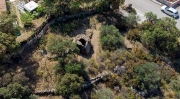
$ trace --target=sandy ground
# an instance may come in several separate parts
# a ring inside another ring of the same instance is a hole
[[[92,56],[93,56],[94,60],[97,60],[97,55],[99,52],[99,45],[100,47],[99,41],[100,31],[97,29],[99,29],[101,25],[99,22],[97,25],[96,23],[96,28],[93,32],[93,37],[92,35],[91,43],[93,46],[93,48],[94,52]]]
[[[132,44],[130,40],[129,41],[125,35],[124,41],[124,45],[125,43],[126,48],[133,48],[134,45]]]

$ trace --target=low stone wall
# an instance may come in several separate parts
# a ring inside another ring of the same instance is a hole
[[[44,22],[42,23],[40,27],[37,28],[34,32],[34,36],[32,36],[29,40],[25,41],[23,45],[21,47],[18,53],[19,54],[21,54],[24,50],[29,49],[27,48],[37,42],[37,40],[39,40],[47,31],[49,26],[57,22],[64,22],[69,21],[75,19],[84,18],[91,15],[95,14],[98,12],[95,10],[88,10],[90,11],[86,11],[82,12],[72,15],[64,17],[54,18],[55,19],[49,18]]]
[[[179,6],[180,2],[180,0],[178,0],[174,2],[170,2],[166,0],[156,0],[159,2],[163,4],[167,5],[171,7],[175,7]]]

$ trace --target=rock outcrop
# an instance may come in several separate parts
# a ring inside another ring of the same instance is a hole
[[[126,68],[123,66],[117,66],[114,68],[114,72],[117,76],[118,75],[122,74],[126,72]]]

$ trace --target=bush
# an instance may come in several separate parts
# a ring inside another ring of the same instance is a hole
[[[81,97],[79,95],[73,94],[71,96],[70,94],[70,99],[81,99]]]
[[[25,14],[21,14],[21,20],[23,23],[25,28],[30,27],[33,25],[32,22],[32,21],[34,17],[31,17],[31,14],[29,13]]]
[[[153,24],[149,22],[145,22],[141,25],[140,29],[142,29],[144,33],[141,36],[141,40],[142,44],[149,48],[152,52],[153,51],[159,52],[165,55],[172,55],[176,52],[179,51],[179,44],[178,37],[180,37],[179,32],[179,31],[176,26],[176,22],[174,20],[167,17],[163,19],[160,19],[156,20],[155,24]],[[150,14],[149,17],[151,17]]]
[[[134,30],[129,30],[127,34],[127,39],[134,41],[140,41],[140,31],[137,29],[132,29]]]
[[[82,64],[73,63],[75,64],[67,64],[65,65],[65,69],[66,73],[74,74],[78,74],[79,76],[82,75],[83,75],[83,69],[81,65]]]
[[[4,87],[0,88],[0,95],[1,95],[6,99],[27,99],[30,95],[30,88],[29,90],[28,86],[23,86],[17,83],[13,83],[15,84],[10,84],[6,87]]]
[[[84,82],[84,79],[83,78],[78,76],[79,75],[73,74],[65,74],[61,81],[60,82],[56,87],[56,93],[59,94],[60,94],[65,97],[70,96],[70,94],[72,94],[76,93],[81,90],[81,87]]]
[[[2,76],[4,77],[0,77],[0,87],[5,86],[9,84],[11,82],[12,78],[10,74],[11,73],[7,73]]]
[[[18,83],[23,84],[28,83],[26,82],[30,79],[25,76],[25,72],[23,72],[18,74],[17,74],[13,77],[13,81]]]
[[[108,88],[103,88],[99,90],[98,89],[97,93],[96,93],[99,98],[100,99],[114,99],[114,95],[112,91]]]
[[[48,50],[51,54],[55,54],[59,56],[63,56],[62,57],[67,55],[68,54],[75,54],[79,53],[79,49],[76,45],[75,43],[70,40],[64,40],[60,37],[54,37],[50,38],[50,40],[48,44]]]
[[[127,20],[125,20],[128,28],[131,29],[137,27],[138,23],[136,23],[140,20],[139,16],[135,16],[137,15],[133,13],[130,13],[126,19]]]
[[[169,85],[175,92],[180,92],[180,85],[179,87],[180,83],[180,75],[179,77],[178,75],[176,80],[171,80],[171,83],[170,81]]]
[[[134,71],[136,75],[136,79],[137,85],[140,89],[147,92],[148,91],[153,90],[158,88],[160,84],[160,74],[158,72],[159,67],[156,63],[150,62],[146,62],[145,64],[141,64],[135,67]]]
[[[120,48],[120,46],[124,45],[124,39],[122,35],[121,35],[119,31],[115,26],[111,25],[108,26],[107,24],[106,26],[102,26],[100,29],[100,42],[102,46],[103,49],[112,50],[116,50],[114,49]]]

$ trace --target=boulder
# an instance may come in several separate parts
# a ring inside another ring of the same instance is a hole
[[[114,72],[117,76],[118,75],[122,74],[126,72],[125,66],[117,66],[114,68]]]

